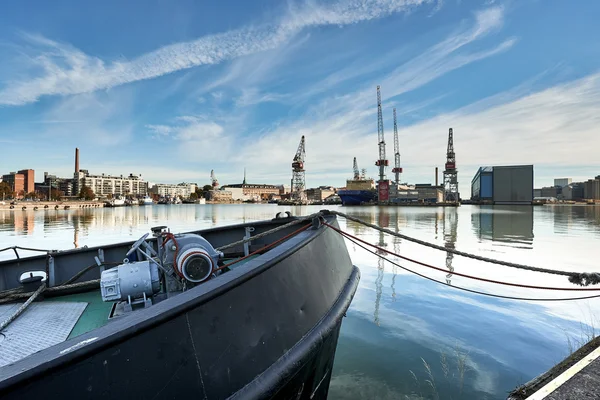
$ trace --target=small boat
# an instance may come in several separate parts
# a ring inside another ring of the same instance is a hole
[[[154,398],[255,399],[326,399],[341,322],[357,288],[361,273],[351,262],[343,237],[322,222],[338,227],[336,217],[324,211],[318,217],[306,219],[278,214],[274,219],[175,234],[161,225],[133,242],[61,251],[0,262],[0,325],[9,315],[13,317],[25,300],[39,294],[6,328],[0,328],[0,398],[4,400],[46,397],[88,399]],[[258,237],[253,241],[240,243],[252,236]]]
[[[142,205],[152,205],[153,203],[153,199],[150,197],[146,195],[141,199],[139,200],[139,204]]]
[[[121,198],[115,198],[105,202],[105,206],[110,207],[116,207],[125,206],[126,204],[125,199]]]

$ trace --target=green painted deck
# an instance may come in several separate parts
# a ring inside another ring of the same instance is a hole
[[[85,310],[75,325],[67,339],[73,338],[103,326],[107,324],[109,320],[108,317],[113,304],[114,303],[102,301],[101,295],[99,289],[94,291],[51,298],[44,300],[50,302],[56,301],[65,302],[83,302],[88,304]],[[259,255],[253,255],[231,267],[231,270],[238,268]],[[237,258],[223,259],[224,266],[233,262],[239,258]]]
[[[85,310],[75,325],[67,339],[70,339],[100,327],[108,323],[108,316],[113,303],[106,302],[102,301],[101,295],[99,290],[95,290],[93,291],[47,299],[44,301],[53,302],[51,301],[72,302],[84,302],[88,304]]]

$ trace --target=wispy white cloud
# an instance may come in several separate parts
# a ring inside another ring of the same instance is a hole
[[[86,93],[62,99],[44,113],[42,121],[48,124],[48,127],[34,134],[45,139],[61,140],[65,139],[77,143],[87,143],[109,147],[122,145],[130,140],[133,135],[134,124],[131,118],[132,112],[132,93],[128,90],[120,90],[119,93],[105,94]]]
[[[243,150],[231,155],[230,161],[234,163],[254,162],[262,168],[261,173],[273,174],[281,170],[275,166],[288,165],[301,135],[305,135],[307,139],[307,180],[309,185],[314,185],[311,180],[318,177],[319,181],[342,181],[350,175],[352,157],[357,156],[360,165],[371,166],[377,150],[375,102],[375,86],[380,83],[370,81],[355,91],[339,96],[325,97],[294,121],[283,123],[243,146]],[[473,26],[457,30],[446,39],[426,50],[415,58],[398,66],[381,80],[383,96],[386,100],[384,113],[388,119],[392,107],[397,101],[396,97],[425,85],[453,70],[507,50],[514,44],[514,38],[489,49],[471,52],[467,49],[469,45],[499,29],[503,23],[503,8],[496,7],[476,13]],[[434,146],[441,149],[439,156],[431,151],[431,147],[425,151],[429,156],[411,149],[411,154],[420,154],[419,158],[439,165],[444,155],[444,128],[439,127],[425,135],[430,137],[438,132],[440,143]],[[413,112],[432,103],[444,95],[411,106]],[[402,138],[402,146],[409,147],[411,142]],[[279,180],[290,173],[281,171]],[[391,144],[390,130],[388,126],[387,140]],[[270,155],[268,159],[261,157],[267,150]],[[335,72],[332,80],[340,79]],[[409,113],[408,108],[399,113]],[[410,132],[410,137],[419,137]],[[387,154],[391,154],[390,146]]]
[[[177,71],[201,65],[214,64],[278,47],[305,28],[328,25],[346,25],[383,17],[396,13],[409,10],[431,1],[427,0],[341,0],[332,4],[320,4],[314,1],[308,1],[299,5],[290,4],[287,14],[275,23],[244,27],[218,34],[208,35],[193,41],[166,46],[128,61],[106,61],[88,54],[67,44],[60,43],[38,35],[26,35],[27,41],[38,46],[41,52],[30,59],[32,64],[44,72],[40,75],[34,75],[27,78],[10,81],[0,91],[0,105],[19,105],[37,101],[43,95],[68,95],[91,92],[137,81],[154,78]]]
[[[220,124],[201,116],[180,116],[175,118],[171,125],[146,125],[147,129],[154,134],[154,138],[167,140],[177,148],[177,154],[187,162],[200,163],[213,162],[220,159],[230,151],[233,140],[231,135],[226,134],[224,127]]]
[[[153,137],[156,138],[168,136],[173,132],[173,128],[171,126],[163,125],[153,125],[149,124],[151,125],[146,125],[146,127],[150,132],[154,133]]]

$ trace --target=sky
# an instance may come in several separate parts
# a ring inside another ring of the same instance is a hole
[[[81,168],[96,174],[141,174],[147,181],[164,183],[191,182],[208,185],[212,169],[221,184],[242,182],[244,167],[250,183],[290,184],[292,161],[302,135],[306,137],[306,186],[342,185],[352,176],[352,157],[376,179],[378,151],[376,87],[381,86],[388,178],[392,178],[394,151],[392,111],[396,107],[403,183],[433,183],[435,167],[444,168],[449,127],[453,129],[460,193],[470,193],[470,183],[479,165],[534,164],[535,187],[553,184],[553,178],[569,177],[582,181],[600,174],[599,144],[600,103],[600,28],[595,17],[600,14],[600,2],[545,0],[270,0],[209,2],[154,0],[79,2],[74,0],[24,1],[0,4],[0,173],[29,168],[36,169],[36,181],[42,181],[44,171],[61,176],[73,176],[75,147],[80,148]]]

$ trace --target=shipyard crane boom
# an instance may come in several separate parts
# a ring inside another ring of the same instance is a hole
[[[361,178],[360,173],[357,162],[356,157],[354,157],[353,162],[353,168],[354,176],[354,180],[358,180]]]
[[[449,127],[447,154],[447,160],[445,164],[445,168],[443,173],[444,177],[444,198],[445,202],[453,203],[457,203],[459,200],[458,185],[457,176],[456,161],[453,143],[453,129]]]
[[[395,162],[395,166],[392,171],[395,175],[395,184],[398,185],[400,184],[400,174],[402,173],[402,169],[400,165],[399,141],[398,135],[397,124],[396,112],[396,108],[393,109],[394,133],[394,140]]]
[[[390,164],[386,158],[385,146],[384,133],[382,112],[381,97],[380,91],[380,87],[378,84],[377,89],[377,96],[378,118],[378,136],[379,158],[376,162],[375,165],[379,167],[379,181],[381,182],[385,180],[385,168]]]
[[[215,175],[214,170],[211,170],[211,174],[210,174],[212,185],[212,186],[215,190],[219,185],[218,180],[217,180]]]
[[[301,201],[305,200],[306,195],[305,190],[305,171],[304,167],[305,157],[305,137],[302,135],[301,140],[296,153],[293,159],[292,164],[291,194],[293,199]]]

